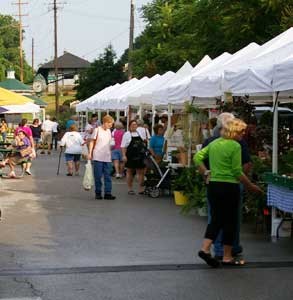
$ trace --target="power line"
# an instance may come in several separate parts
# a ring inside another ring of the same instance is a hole
[[[99,18],[97,19],[102,19],[106,21],[113,21],[124,22],[128,22],[128,20],[123,18],[114,17],[110,16],[106,16],[98,15],[89,14],[85,12],[79,11],[72,9],[67,9],[63,11],[65,12],[80,16],[83,16],[96,19]],[[97,20],[99,21],[101,20]]]
[[[122,34],[124,34],[128,32],[129,30],[128,26],[127,28],[123,30],[123,31],[116,35],[106,43],[101,44],[96,48],[95,49],[90,51],[83,55],[81,56],[84,57],[85,57],[89,55],[103,47],[104,47],[118,38],[120,38]]]
[[[18,16],[19,18],[19,47],[20,65],[20,81],[23,82],[23,50],[22,46],[23,36],[23,31],[22,18],[24,16],[28,16],[28,14],[22,14],[22,6],[28,4],[28,2],[22,2],[22,0],[18,0],[18,2],[11,3],[14,5],[18,5],[18,14],[14,16]]]

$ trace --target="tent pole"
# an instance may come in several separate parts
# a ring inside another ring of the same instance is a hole
[[[156,109],[155,105],[152,105],[152,129],[151,127],[152,131],[152,135],[154,135],[154,131],[155,119],[155,109]]]
[[[88,124],[88,116],[89,118],[88,114],[88,110],[86,110],[86,124]]]
[[[278,93],[274,91],[273,96],[273,108],[274,106],[273,115],[273,139],[272,144],[273,142],[272,161],[272,173],[277,173],[278,171]],[[272,223],[271,236],[276,236],[276,234],[277,226],[279,225],[280,221],[276,216],[276,208],[272,207]]]
[[[98,119],[101,123],[101,110],[99,108],[98,113]]]
[[[141,103],[139,106],[139,120],[142,120],[142,114],[143,106]]]
[[[192,124],[193,118],[191,113],[189,113],[188,116],[188,125],[189,123],[188,136],[188,167],[192,166],[191,165],[191,161],[192,149]],[[196,97],[192,97],[192,99],[190,103],[192,105],[193,105],[195,98]]]
[[[172,109],[172,105],[170,104],[168,104],[168,122],[167,127],[167,131],[168,133],[171,127],[171,121]]]
[[[116,110],[116,121],[119,121],[120,117],[120,111],[118,110]]]

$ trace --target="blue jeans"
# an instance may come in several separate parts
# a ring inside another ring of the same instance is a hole
[[[242,216],[243,198],[243,191],[244,189],[243,184],[240,184],[240,201],[238,209],[238,216],[237,220],[236,237],[233,246],[232,252],[242,252],[242,248],[240,245],[240,228]],[[222,234],[223,234],[222,230],[221,230],[213,244],[214,246],[214,252],[215,256],[223,256],[223,251]],[[209,198],[207,203],[208,209],[208,223],[210,223],[211,219],[211,208],[209,202]]]
[[[93,161],[93,167],[95,183],[95,191],[96,195],[101,195],[102,193],[102,177],[104,177],[104,193],[107,194],[111,194],[112,188],[112,180],[110,172],[111,172],[110,169],[111,163],[109,162]]]
[[[5,142],[6,140],[7,133],[6,132],[2,132],[4,133],[1,133],[2,138],[2,142]]]

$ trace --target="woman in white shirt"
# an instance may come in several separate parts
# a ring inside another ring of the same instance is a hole
[[[65,133],[61,140],[60,147],[66,146],[65,153],[65,158],[67,165],[68,171],[67,176],[71,176],[73,175],[73,171],[75,168],[75,175],[77,176],[79,175],[80,159],[82,151],[82,146],[84,142],[83,138],[82,137],[78,131],[77,126],[74,124],[69,127],[69,131]]]

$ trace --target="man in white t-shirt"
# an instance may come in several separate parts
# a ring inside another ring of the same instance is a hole
[[[56,118],[54,117],[52,120],[54,124],[53,128],[52,129],[52,148],[54,147],[55,150],[57,150],[58,136],[58,129],[59,125]]]
[[[55,123],[50,120],[50,116],[48,115],[47,114],[46,119],[42,124],[42,150],[41,154],[44,154],[44,147],[47,143],[48,150],[47,154],[51,154],[52,138],[53,129],[55,125]]]
[[[112,195],[112,181],[110,168],[111,166],[111,142],[112,138],[111,131],[112,125],[113,127],[114,120],[111,116],[107,115],[103,117],[103,124],[100,126],[94,129],[89,146],[89,152],[88,159],[92,160],[94,169],[95,187],[96,200],[104,199],[107,200],[114,200],[116,197]],[[104,179],[104,197],[102,197],[102,176]]]

